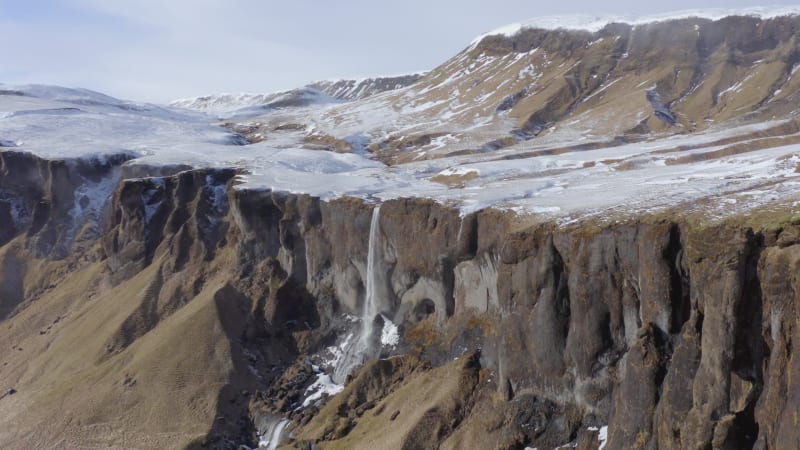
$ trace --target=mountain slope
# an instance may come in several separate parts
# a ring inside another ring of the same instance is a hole
[[[611,23],[596,31],[524,28],[512,35],[487,35],[404,91],[392,93],[360,103],[330,108],[312,119],[314,126],[338,138],[365,133],[373,144],[372,150],[388,161],[403,162],[415,159],[485,151],[510,146],[520,150],[549,149],[579,145],[608,146],[622,142],[635,142],[677,134],[688,134],[737,124],[786,119],[796,116],[797,17],[764,18],[736,16],[716,20],[687,18],[635,25]]]
[[[369,155],[416,179],[415,193],[482,206],[504,203],[540,213],[583,214],[612,209],[651,208],[715,192],[729,196],[793,178],[795,152],[790,146],[798,143],[797,16],[731,16],[716,20],[688,17],[636,24],[608,23],[593,30],[520,28],[513,34],[486,35],[409,87],[349,103],[276,113],[229,124],[232,129],[268,146],[320,149]],[[784,187],[767,188],[780,197]],[[590,194],[598,189],[606,194],[600,199]],[[749,204],[756,199],[739,198],[739,204]],[[401,186],[383,192],[390,198]],[[757,168],[768,169],[761,177]],[[445,185],[445,195],[436,185]]]

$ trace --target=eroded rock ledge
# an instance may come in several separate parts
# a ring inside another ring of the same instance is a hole
[[[56,373],[76,390],[98,393],[66,412],[68,422],[41,430],[52,404],[26,393],[49,386],[48,374],[33,375],[14,350],[3,348],[0,375],[18,388],[13,402],[0,401],[0,437],[12,447],[63,439],[80,446],[88,424],[110,420],[92,411],[132,418],[125,443],[147,447],[158,433],[174,444],[214,448],[254,445],[254,420],[266,413],[292,417],[290,445],[318,448],[493,448],[552,447],[573,442],[584,448],[597,448],[597,428],[608,425],[608,448],[796,448],[800,443],[794,412],[800,407],[796,349],[800,227],[789,215],[764,221],[737,219],[714,224],[683,215],[632,217],[613,223],[581,223],[560,227],[489,209],[462,217],[455,208],[418,198],[384,201],[380,213],[379,310],[401,328],[401,344],[355,374],[344,392],[320,408],[299,408],[296,402],[311,378],[308,357],[335,343],[348,326],[344,314],[359,312],[365,295],[367,247],[373,205],[352,197],[326,201],[300,194],[236,189],[234,170],[173,170],[121,165],[126,158],[80,163],[46,161],[21,153],[0,152],[0,302],[5,342],[25,342],[27,360],[80,364],[82,372]],[[135,422],[142,410],[152,411],[159,385],[182,385],[169,391],[171,405],[190,405],[153,422]],[[93,325],[91,351],[48,353],[52,340],[65,339]],[[134,364],[152,353],[171,360],[159,367],[187,366],[180,373]],[[39,333],[49,309],[78,313]],[[104,445],[124,445],[119,434],[110,432],[90,437]],[[183,339],[196,340],[196,352],[165,351]],[[119,410],[112,406],[122,389],[138,399]],[[87,207],[99,193],[112,194],[100,209]],[[185,317],[208,302],[211,318]],[[58,291],[84,289],[87,297],[64,299]],[[119,311],[92,318],[103,301]],[[50,402],[73,398],[59,391],[50,393]],[[213,336],[213,351],[204,349],[205,335]],[[37,354],[37,339],[52,339]],[[201,397],[209,405],[195,409]]]

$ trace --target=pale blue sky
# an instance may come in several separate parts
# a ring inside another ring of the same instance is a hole
[[[0,83],[43,83],[95,89],[117,97],[139,100],[158,101],[217,92],[266,92],[295,87],[320,79],[403,73],[433,68],[469,44],[475,36],[502,25],[544,15],[563,14],[604,14],[645,15],[692,8],[760,6],[755,0],[674,0],[669,2],[562,0],[545,3],[520,0],[408,0],[391,2],[348,0],[291,0],[279,1],[257,0],[0,0],[0,40],[2,47]],[[794,4],[772,1],[776,5]]]

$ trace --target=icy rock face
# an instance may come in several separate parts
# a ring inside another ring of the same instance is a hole
[[[158,248],[165,240],[174,238],[173,248],[180,256],[175,263],[178,269],[189,259],[212,259],[219,243],[225,236],[228,224],[219,219],[228,213],[228,184],[236,173],[232,169],[223,170],[210,169],[199,171],[186,171],[170,177],[135,178],[122,180],[114,194],[110,228],[103,238],[104,250],[108,257],[108,267],[117,279],[125,279],[150,263]]]
[[[28,153],[7,151],[0,154],[0,205],[0,213],[10,220],[4,220],[0,229],[0,243],[4,243],[22,232],[26,233],[37,255],[53,258],[64,258],[69,254],[74,243],[85,239],[94,240],[101,234],[104,209],[110,204],[110,197],[119,182],[120,167],[130,156],[122,154],[99,158],[73,159],[61,161],[46,160]]]

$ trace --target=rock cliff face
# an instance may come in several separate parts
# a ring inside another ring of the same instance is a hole
[[[535,221],[490,208],[461,217],[458,210],[423,198],[385,201],[380,208],[376,274],[366,273],[373,204],[347,198],[325,201],[305,195],[236,188],[233,170],[173,170],[124,165],[125,157],[88,161],[49,161],[22,153],[0,152],[0,215],[0,309],[2,313],[0,378],[19,391],[0,400],[0,441],[9,448],[38,445],[125,447],[189,446],[219,448],[253,445],[265,416],[292,419],[281,442],[305,448],[550,448],[572,442],[582,448],[595,448],[607,440],[606,448],[792,448],[800,446],[794,411],[798,410],[796,349],[800,227],[788,211],[715,222],[696,215],[676,213],[571,225]],[[398,325],[401,340],[352,375],[343,392],[322,405],[301,403],[314,377],[319,356],[354,329],[348,316],[361,313],[369,282],[373,282],[381,321]]]

